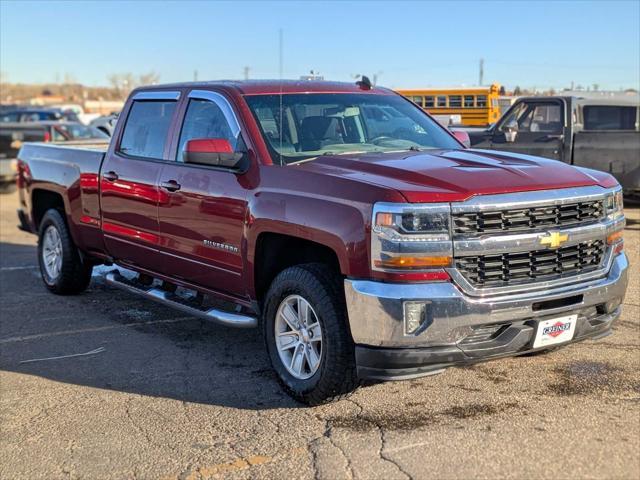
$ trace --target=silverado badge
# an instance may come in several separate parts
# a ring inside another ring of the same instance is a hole
[[[546,245],[550,248],[559,248],[562,244],[568,240],[568,234],[563,234],[559,232],[550,232],[548,235],[541,238],[540,242],[542,245]]]

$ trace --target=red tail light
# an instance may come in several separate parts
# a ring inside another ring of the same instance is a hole
[[[46,131],[44,133],[44,142],[50,142],[51,140],[51,136],[50,132]]]

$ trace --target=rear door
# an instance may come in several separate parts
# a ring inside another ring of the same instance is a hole
[[[564,161],[563,148],[566,126],[564,102],[560,99],[532,99],[517,102],[510,110],[498,123],[494,129],[491,141],[491,148],[493,149],[533,155]],[[509,130],[515,132],[510,135]]]
[[[102,225],[107,251],[117,260],[152,270],[158,271],[158,204],[167,201],[166,191],[158,189],[158,180],[165,159],[165,148],[168,142],[170,128],[176,114],[180,92],[168,91],[150,92],[140,92],[134,97],[123,128],[104,161],[100,175]]]
[[[235,296],[243,296],[245,292],[242,280],[243,265],[242,244],[245,215],[247,207],[247,190],[253,182],[248,182],[245,175],[224,168],[184,163],[182,157],[186,142],[191,139],[202,138],[226,138],[237,152],[244,149],[238,121],[230,104],[221,94],[212,91],[194,90],[189,93],[188,102],[174,153],[175,162],[164,164],[160,178],[160,185],[166,185],[162,195],[168,195],[168,201],[159,204],[159,224],[161,243],[162,268],[165,274],[181,278],[201,286]]]

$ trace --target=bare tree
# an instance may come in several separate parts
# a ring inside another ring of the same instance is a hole
[[[139,86],[157,84],[160,77],[156,72],[151,71],[145,74],[142,74],[137,77],[129,72],[112,74],[107,76],[107,79],[110,85],[117,91],[119,95],[127,95],[130,91]]]
[[[76,78],[70,73],[66,72],[64,75],[63,80],[63,84],[68,85],[76,84],[77,82]]]
[[[138,85],[153,85],[158,83],[160,78],[160,75],[153,71],[152,71],[145,74],[141,74],[139,77],[138,81]]]

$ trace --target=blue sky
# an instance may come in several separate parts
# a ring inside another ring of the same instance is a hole
[[[66,74],[87,85],[106,85],[108,74],[127,72],[137,74],[153,71],[159,73],[161,82],[192,80],[196,69],[199,79],[242,78],[244,66],[249,66],[252,78],[278,78],[278,29],[284,29],[284,78],[296,78],[314,68],[328,79],[350,81],[353,74],[379,74],[379,83],[393,88],[408,87],[477,84],[479,58],[485,59],[485,83],[496,81],[511,87],[563,88],[571,83],[586,85],[598,84],[601,89],[638,88],[640,81],[640,1],[616,2],[390,2],[158,2],[154,1],[36,2],[0,0],[0,69],[6,82],[52,82]]]

